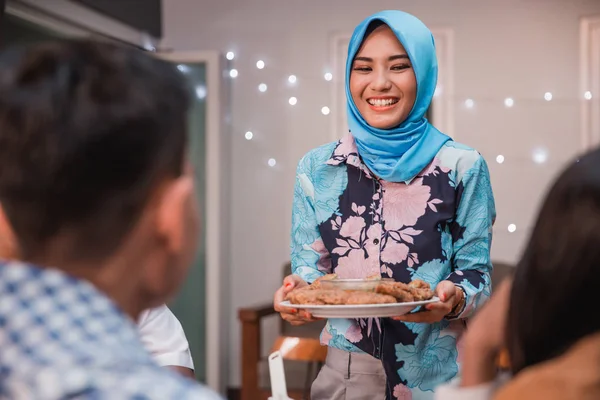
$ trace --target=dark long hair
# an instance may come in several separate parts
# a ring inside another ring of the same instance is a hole
[[[510,302],[506,336],[513,373],[517,373],[527,367],[553,358],[563,353],[580,339],[595,332],[600,332],[600,313],[596,307],[600,291],[600,150],[594,150],[570,165],[558,178],[549,192],[542,206],[528,244],[514,276]]]

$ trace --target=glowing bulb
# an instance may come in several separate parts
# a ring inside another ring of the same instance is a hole
[[[246,140],[252,140],[253,138],[253,133],[250,131],[249,131],[245,133],[245,136]]]
[[[553,97],[552,93],[550,92],[546,92],[544,95],[544,99],[547,101],[551,101]]]
[[[325,73],[324,78],[327,81],[331,81],[333,79],[333,75],[330,73]]]
[[[181,64],[180,63],[177,67],[177,68],[180,72],[185,73],[189,72],[189,67],[185,65]]]
[[[297,98],[295,97],[290,97],[289,100],[289,104],[292,105],[296,105],[297,103]]]
[[[497,163],[502,164],[504,162],[505,158],[503,155],[498,155],[496,158]]]
[[[207,90],[205,86],[197,86],[195,89],[196,95],[198,99],[202,99],[206,98],[207,94]]]
[[[509,224],[508,226],[508,230],[511,234],[512,233],[516,231],[516,225],[514,224]]]
[[[268,160],[268,164],[270,167],[274,167],[276,164],[276,160],[273,158],[272,158]]]
[[[228,53],[227,51],[226,58],[229,60],[233,60],[235,58],[235,54],[231,51],[229,51]]]
[[[465,106],[470,109],[474,107],[474,100],[470,99],[467,99],[465,102]]]
[[[585,91],[584,98],[587,100],[591,100],[593,97],[591,92],[589,91],[587,91],[586,93]]]
[[[267,91],[267,87],[268,88],[266,84],[262,83],[258,86],[259,91],[264,93],[265,92]]]
[[[434,92],[434,97],[440,97],[438,96],[442,94],[442,88],[440,86],[436,86],[436,88]]]
[[[231,69],[229,73],[230,77],[232,78],[236,78],[238,75],[238,70],[236,69]]]
[[[514,105],[514,100],[511,98],[506,98],[504,102],[505,106],[508,108],[513,107]]]
[[[542,164],[546,162],[548,157],[548,154],[546,150],[541,148],[538,148],[533,150],[532,154],[532,158],[534,162],[538,164]]]
[[[256,66],[258,69],[262,69],[266,66],[265,65],[264,61],[260,60],[258,62],[257,60]]]
[[[322,107],[321,111],[323,115],[328,115],[330,114],[330,110],[329,107],[325,106],[323,107]]]
[[[288,78],[289,83],[296,83],[297,79],[298,78],[294,75],[290,75]]]

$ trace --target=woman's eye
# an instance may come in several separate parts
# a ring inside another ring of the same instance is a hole
[[[357,71],[367,72],[371,70],[371,68],[369,67],[364,66],[360,67],[355,67],[354,70]]]
[[[396,65],[391,68],[393,70],[402,70],[410,68],[410,65],[406,64],[401,64],[403,65]]]

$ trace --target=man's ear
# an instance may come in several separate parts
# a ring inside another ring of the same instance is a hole
[[[0,259],[13,260],[18,258],[18,248],[14,234],[11,226],[1,205],[0,206]]]
[[[185,249],[186,243],[186,237],[189,214],[189,202],[194,200],[194,183],[193,178],[187,175],[182,175],[167,185],[162,194],[156,215],[157,232],[165,242],[167,250],[172,254],[179,254]]]

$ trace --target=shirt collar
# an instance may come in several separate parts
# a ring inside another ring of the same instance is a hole
[[[351,133],[348,133],[338,141],[332,154],[326,162],[327,165],[337,166],[343,164],[351,165],[363,171],[367,177],[377,179],[377,178],[361,160],[355,140]],[[422,175],[422,172],[413,177],[403,182],[408,185],[416,178]],[[428,170],[429,166],[423,170]]]

